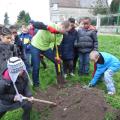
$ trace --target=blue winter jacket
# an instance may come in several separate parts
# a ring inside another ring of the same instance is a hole
[[[64,34],[63,39],[61,45],[61,51],[62,59],[65,60],[70,60],[74,58],[74,43],[77,38],[77,31],[74,29],[72,29],[72,30],[67,33],[69,34]]]
[[[119,59],[114,56],[111,54],[104,52],[100,52],[104,59],[104,64],[96,64],[97,66],[97,68],[93,78],[90,82],[90,84],[94,86],[94,84],[95,86],[97,82],[103,73],[108,69],[112,70],[114,72],[118,71],[120,68],[120,63]]]
[[[31,42],[32,36],[28,33],[21,33],[19,36],[20,39],[23,43],[25,50],[26,53],[29,53],[30,51]]]

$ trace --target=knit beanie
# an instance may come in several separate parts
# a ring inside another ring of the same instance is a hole
[[[13,83],[15,83],[17,79],[17,78],[22,70],[25,70],[23,71],[27,72],[25,65],[21,58],[15,57],[11,57],[7,62],[7,66],[9,75]]]

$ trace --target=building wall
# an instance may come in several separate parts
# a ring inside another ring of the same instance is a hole
[[[98,32],[101,33],[106,33],[115,34],[118,28],[118,33],[120,33],[120,26],[101,26],[98,28]]]
[[[82,8],[63,8],[61,7],[55,10],[52,8],[51,9],[51,21],[55,22],[67,19],[70,17],[78,18],[81,17],[89,17],[94,16],[90,13],[90,9]]]

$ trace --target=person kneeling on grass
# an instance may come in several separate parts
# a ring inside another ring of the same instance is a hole
[[[90,60],[94,62],[95,62],[96,70],[92,80],[90,81],[89,86],[90,87],[95,86],[98,80],[102,75],[103,73],[104,75],[104,81],[107,88],[108,94],[111,95],[115,94],[116,92],[116,91],[113,79],[113,74],[119,70],[120,68],[120,63],[119,59],[114,56],[111,54],[105,52],[101,52],[93,51],[90,54]]]
[[[8,111],[9,111],[22,107],[22,108],[24,111],[22,118],[24,120],[30,120],[30,112],[32,108],[32,106],[31,102],[23,99],[23,95],[24,96],[28,97],[32,99],[32,94],[29,89],[28,87],[29,79],[27,71],[25,66],[23,62],[20,58],[16,57],[11,57],[7,62],[7,66],[6,70],[2,73],[2,79],[0,81],[0,118],[2,118],[4,114]]]

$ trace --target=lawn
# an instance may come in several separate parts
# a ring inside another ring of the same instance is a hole
[[[120,59],[120,52],[119,54],[120,48],[120,36],[105,36],[101,35],[100,37],[99,35],[99,51],[105,51],[111,53]],[[117,91],[116,95],[112,96],[108,96],[106,93],[106,89],[103,83],[104,82],[99,82],[99,83],[96,87],[105,91],[105,93],[106,101],[111,104],[114,108],[120,109],[120,82],[119,75],[120,77],[120,72],[119,72],[114,75],[115,84],[117,89]],[[54,69],[54,65],[50,62],[47,60],[48,68],[46,72],[41,66],[40,74],[41,84],[41,89],[46,90],[48,86],[53,84],[56,83],[55,73]],[[88,76],[82,76],[82,77],[77,75],[77,70],[76,73],[75,77],[70,78],[70,77],[67,78],[69,81],[68,87],[69,86],[73,84],[79,83],[83,85],[88,84],[91,79],[91,74]],[[20,108],[19,110],[15,110],[11,112],[9,112],[5,115],[3,119],[0,120],[22,120],[20,119],[21,117],[22,111]],[[41,114],[33,109],[32,113],[31,114],[31,120],[41,120]],[[93,67],[92,63],[90,73],[92,73]],[[105,119],[108,120],[113,120],[111,119]],[[13,117],[14,115],[14,119]],[[46,118],[45,120],[47,120]]]

